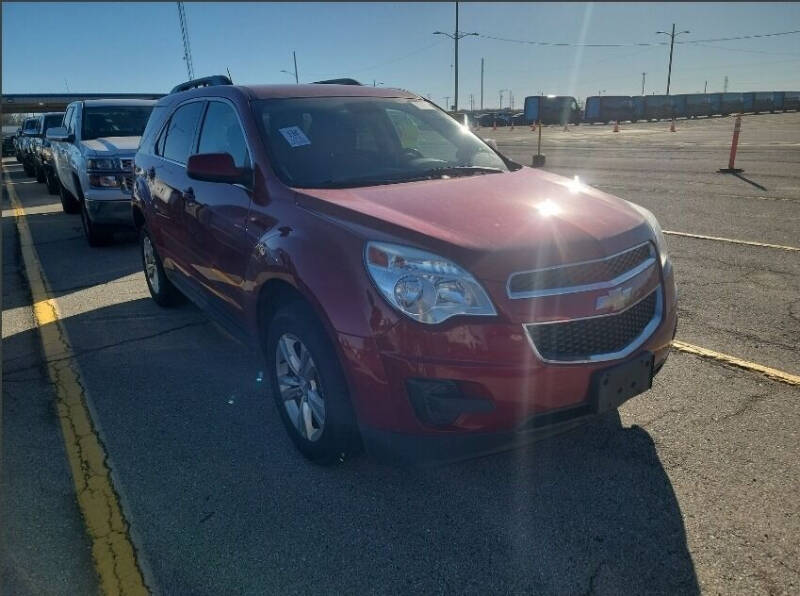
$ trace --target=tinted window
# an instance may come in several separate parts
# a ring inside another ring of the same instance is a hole
[[[198,148],[198,153],[228,153],[233,157],[235,165],[239,167],[249,166],[248,150],[242,130],[234,110],[230,105],[216,101],[209,103],[203,125]]]
[[[196,128],[204,103],[195,101],[178,108],[173,115],[166,130],[166,137],[163,142],[163,146],[159,146],[160,154],[167,158],[180,163],[186,163],[191,152]]]
[[[57,115],[50,115],[45,117],[44,128],[44,133],[49,128],[61,126],[63,119],[63,114],[59,114]]]
[[[153,106],[104,106],[102,107],[88,107],[84,109],[82,127],[82,138],[85,140],[105,137],[140,136],[143,132]]]

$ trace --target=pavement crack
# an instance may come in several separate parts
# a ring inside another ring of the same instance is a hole
[[[716,422],[722,422],[741,415],[753,409],[754,405],[771,397],[771,394],[766,394],[760,393],[747,396],[745,398],[736,410],[730,413],[716,419]]]

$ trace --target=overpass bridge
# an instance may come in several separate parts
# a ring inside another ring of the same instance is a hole
[[[41,93],[33,94],[1,94],[0,99],[0,112],[5,113],[37,113],[55,111],[64,111],[67,105],[74,101],[96,99],[159,99],[166,93],[67,93],[63,94]]]

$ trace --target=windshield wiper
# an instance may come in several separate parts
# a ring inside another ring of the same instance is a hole
[[[493,167],[473,166],[445,166],[423,171],[422,175],[432,176],[468,176],[478,174],[484,174],[503,173],[505,170]]]

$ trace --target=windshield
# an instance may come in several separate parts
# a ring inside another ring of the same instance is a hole
[[[447,114],[423,100],[366,97],[266,99],[253,104],[276,172],[287,185],[299,187],[343,187],[406,182],[444,175],[469,175],[508,170],[504,162],[491,148]]]
[[[105,137],[140,136],[144,130],[153,106],[105,106],[103,107],[88,107],[84,109],[82,128],[82,139],[87,140]]]

